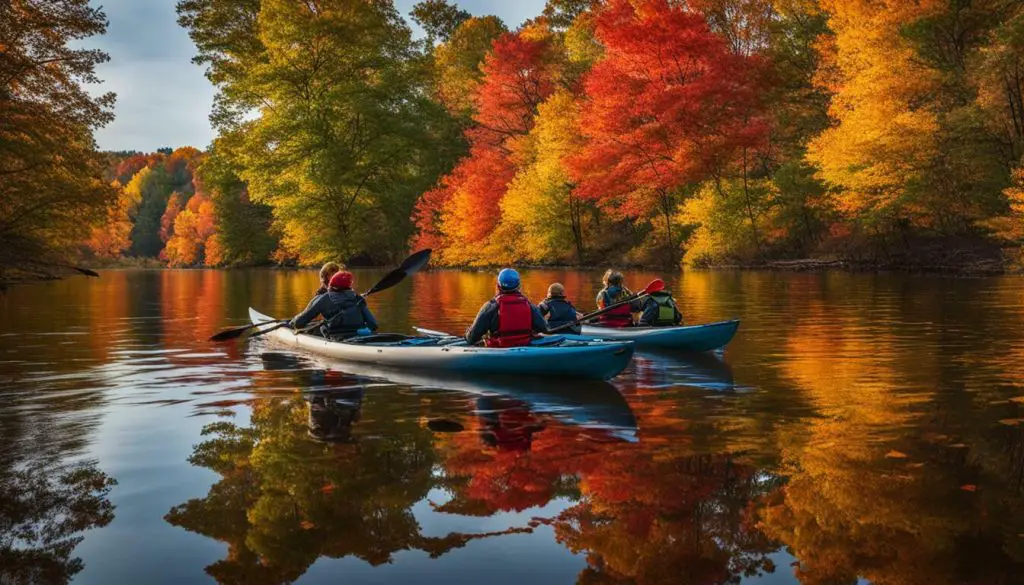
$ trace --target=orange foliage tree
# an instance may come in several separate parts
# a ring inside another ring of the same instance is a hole
[[[500,203],[509,183],[515,175],[517,154],[522,150],[522,141],[533,126],[538,106],[554,91],[558,77],[558,61],[548,31],[542,25],[513,33],[506,33],[496,39],[481,68],[484,76],[475,94],[476,111],[473,118],[476,125],[465,133],[471,146],[469,155],[458,163],[455,169],[420,199],[414,212],[414,219],[420,232],[414,245],[439,245],[443,248],[442,261],[455,264],[489,262],[502,252],[500,238],[489,238],[500,221]]]
[[[587,140],[581,152],[568,160],[578,183],[578,193],[628,217],[660,216],[664,224],[664,245],[673,263],[678,253],[678,234],[673,232],[673,219],[682,187],[712,177],[720,180],[742,154],[745,169],[747,152],[763,144],[769,127],[761,115],[760,93],[765,78],[758,73],[764,66],[763,59],[731,52],[723,38],[712,33],[702,15],[663,0],[613,0],[598,14],[595,31],[606,52],[583,79],[586,98],[581,118],[586,121],[581,129]]]
[[[205,252],[209,246],[209,242],[216,234],[216,223],[214,205],[208,196],[201,192],[191,197],[183,210],[175,216],[173,233],[164,250],[164,254],[170,266],[187,266],[205,263],[211,265],[211,258]],[[213,248],[219,252],[220,246],[214,242]]]

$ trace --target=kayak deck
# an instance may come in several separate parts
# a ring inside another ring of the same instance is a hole
[[[613,328],[588,325],[583,325],[581,336],[566,336],[577,340],[590,339],[625,341],[633,341],[639,348],[653,348],[670,349],[688,352],[703,352],[717,350],[726,346],[735,336],[740,323],[739,319],[730,320],[691,326],[649,327],[635,327]]]
[[[319,336],[294,333],[291,329],[281,328],[269,333],[265,336],[285,345],[350,362],[371,364],[389,367],[440,370],[457,372],[560,377],[592,379],[610,379],[627,367],[634,352],[633,344],[627,341],[598,341],[586,339],[571,339],[569,335],[560,344],[537,347],[531,346],[512,348],[488,348],[468,346],[456,339],[412,338],[397,336],[387,341],[360,340],[346,341],[332,341]],[[253,323],[261,323],[272,319],[250,308],[250,318]]]

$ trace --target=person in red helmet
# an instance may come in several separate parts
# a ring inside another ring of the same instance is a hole
[[[528,300],[520,291],[520,281],[518,273],[511,269],[504,269],[499,273],[497,281],[497,295],[482,306],[473,323],[466,333],[466,341],[472,345],[477,343],[486,335],[486,346],[499,348],[524,346],[529,344],[535,333],[546,333],[548,329],[547,324],[539,309]]]
[[[365,299],[352,290],[353,275],[346,271],[339,271],[332,276],[329,282],[327,292],[314,297],[303,311],[291,320],[291,326],[296,329],[304,328],[318,315],[323,317],[324,323],[319,330],[322,336],[332,339],[343,339],[357,335],[360,328],[375,331],[379,328],[373,315],[368,308]]]

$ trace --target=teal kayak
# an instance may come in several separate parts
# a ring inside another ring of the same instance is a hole
[[[349,362],[416,370],[438,370],[452,372],[607,380],[617,375],[629,365],[634,352],[633,343],[626,341],[608,341],[587,339],[564,339],[557,343],[513,348],[491,348],[468,346],[460,338],[410,337],[392,334],[379,335],[342,341],[332,341],[316,335],[297,334],[288,328],[281,328],[268,333],[266,337],[284,345]],[[254,324],[271,321],[273,319],[250,308],[250,318]]]
[[[633,341],[638,348],[652,348],[669,349],[688,352],[705,352],[723,348],[732,340],[736,333],[740,323],[739,319],[691,326],[647,327],[634,327],[614,328],[586,325],[582,326],[582,336],[565,336],[579,340]]]

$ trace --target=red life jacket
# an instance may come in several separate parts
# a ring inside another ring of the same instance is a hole
[[[486,343],[486,347],[518,347],[528,345],[532,337],[532,310],[528,299],[519,292],[512,293],[500,293],[494,299],[498,306],[498,331],[490,333]]]
[[[598,317],[598,325],[605,327],[619,328],[624,327],[628,327],[633,325],[632,314],[632,309],[630,304],[624,304]],[[609,296],[606,291],[602,295],[602,308],[619,301],[627,298],[627,294],[620,294],[619,298],[611,299],[611,303],[605,304]]]

